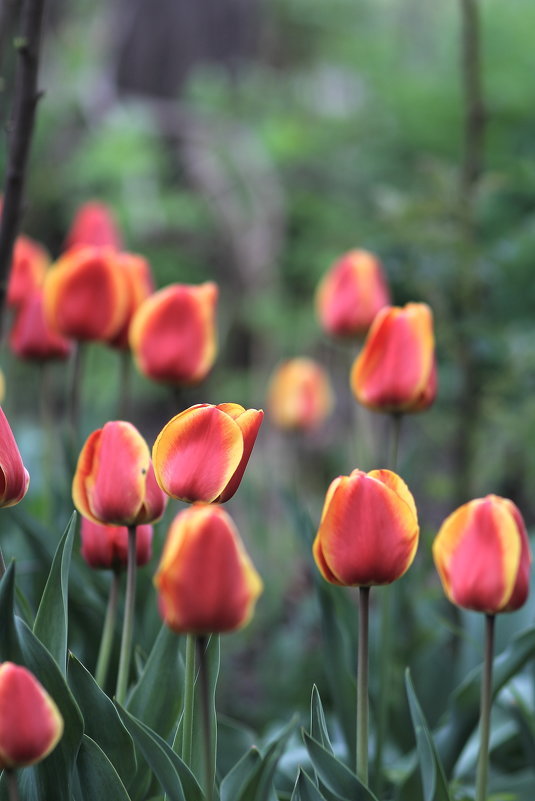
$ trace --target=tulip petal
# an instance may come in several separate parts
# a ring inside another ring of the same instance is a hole
[[[26,494],[30,479],[29,474],[24,466],[14,437],[8,421],[2,409],[0,407],[0,507],[7,507],[17,504]]]
[[[223,503],[230,499],[235,493],[241,481],[262,423],[264,414],[262,410],[251,409],[245,410],[237,404],[219,404],[217,408],[229,415],[237,424],[241,430],[243,438],[243,453],[239,464],[232,477],[223,491],[217,500],[221,503]]]

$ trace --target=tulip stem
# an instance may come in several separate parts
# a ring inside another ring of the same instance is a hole
[[[391,448],[389,465],[389,469],[396,472],[398,459],[401,424],[403,415],[400,413],[394,412],[392,415],[391,444]]]
[[[194,693],[195,679],[195,658],[196,636],[188,633],[186,641],[186,652],[185,673],[184,696],[183,723],[182,728],[182,759],[188,767],[191,767],[193,731]]]
[[[130,374],[131,353],[129,349],[125,349],[120,352],[120,382],[118,408],[118,418],[121,420],[126,420],[129,414],[130,408]]]
[[[119,592],[119,570],[113,570],[105,619],[102,632],[101,640],[95,674],[95,679],[98,685],[103,689],[105,684],[108,670],[116,622]]]
[[[9,801],[20,801],[20,796],[19,796],[17,779],[16,774],[14,770],[6,769],[5,772],[7,780],[8,794]]]
[[[116,700],[121,704],[125,702],[130,667],[135,606],[136,578],[136,525],[128,526],[127,582],[126,586],[125,605],[119,663],[116,693]]]
[[[80,431],[80,427],[81,389],[83,373],[83,362],[84,348],[83,343],[76,343],[73,353],[73,358],[71,370],[69,400],[69,418],[71,447],[74,455],[78,453],[78,439]]]
[[[363,784],[368,785],[368,660],[368,635],[369,613],[369,601],[370,587],[359,587],[359,623],[358,646],[357,687],[357,774]]]
[[[490,731],[490,717],[492,701],[492,671],[494,644],[494,626],[495,616],[489,613],[486,617],[485,638],[485,650],[481,692],[480,721],[480,748],[477,768],[476,791],[476,801],[486,801]]]
[[[199,675],[201,696],[204,746],[205,770],[205,795],[206,801],[213,801],[214,797],[215,771],[214,755],[212,745],[211,719],[209,697],[208,667],[206,657],[206,650],[207,644],[206,637],[197,635],[196,639],[198,660],[199,664]]]

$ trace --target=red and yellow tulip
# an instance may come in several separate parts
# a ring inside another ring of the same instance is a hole
[[[31,294],[42,287],[50,260],[48,253],[40,244],[21,234],[15,241],[11,269],[8,284],[6,301],[9,307],[17,308],[23,305]]]
[[[46,320],[44,311],[42,290],[38,289],[32,292],[18,310],[9,337],[10,350],[18,357],[25,360],[42,361],[68,358],[73,348],[73,342],[50,328]]]
[[[108,344],[118,348],[125,349],[129,347],[129,331],[131,322],[135,313],[140,306],[154,291],[154,284],[149,263],[145,258],[136,254],[123,252],[117,254],[115,260],[116,267],[123,272],[126,282],[129,303],[125,320],[121,329]]]
[[[107,247],[116,250],[120,250],[122,246],[121,236],[112,212],[104,203],[97,201],[89,201],[81,206],[77,211],[68,233],[65,244],[64,250],[88,246]]]
[[[8,507],[19,503],[26,494],[30,479],[29,474],[25,467],[8,421],[2,409],[0,409],[0,507]]]
[[[82,543],[81,552],[82,556],[89,566],[96,569],[111,569],[116,570],[127,567],[128,541],[128,527],[99,524],[83,517],[81,523],[80,534]],[[153,529],[152,525],[138,525],[136,531],[136,563],[138,567],[147,564],[152,555],[152,547]]]
[[[329,378],[324,368],[312,359],[302,357],[288,360],[277,367],[271,379],[268,392],[268,402],[269,414],[275,425],[283,429],[310,430],[319,427],[330,414],[335,400]]]

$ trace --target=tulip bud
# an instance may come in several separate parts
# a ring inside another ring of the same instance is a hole
[[[387,307],[380,311],[373,322],[362,350],[354,363],[351,373],[351,387],[358,401],[369,408],[377,411],[403,413],[420,411],[429,407],[435,400],[437,384],[432,312],[426,304],[410,303],[403,307]]]
[[[340,337],[357,336],[367,331],[379,310],[390,303],[389,289],[381,263],[373,254],[363,250],[351,250],[335,262],[320,282],[316,296],[316,305],[318,317],[323,328],[329,334]]]
[[[41,245],[25,236],[21,235],[15,240],[11,269],[8,284],[6,301],[8,306],[16,308],[20,307],[33,292],[42,287],[50,260],[47,252]]]
[[[126,280],[128,295],[128,309],[125,321],[122,327],[109,343],[113,347],[124,349],[129,347],[128,335],[131,322],[135,313],[139,307],[154,291],[153,279],[148,261],[140,255],[129,253],[118,253],[115,259],[116,268],[122,271]]]
[[[170,527],[159,567],[154,580],[158,592],[160,612],[166,624],[177,633],[205,634],[230,631],[243,627],[251,618],[257,598],[262,593],[262,582],[247,554],[233,521],[222,507],[209,504],[196,504],[178,513]]]
[[[25,668],[9,662],[0,663],[0,769],[12,769],[30,765],[42,760],[55,748],[63,733],[63,719],[54,701],[30,671]]]
[[[82,205],[77,211],[66,239],[64,250],[88,246],[107,247],[116,250],[120,250],[122,245],[121,238],[115,219],[110,209],[103,202],[91,201]]]
[[[367,586],[389,584],[402,576],[411,565],[417,549],[419,534],[419,528],[414,500],[406,484],[397,474],[388,470],[374,470],[368,473],[356,469],[348,476],[340,476],[331,483],[326,496],[319,528],[313,547],[313,554],[317,565],[324,578],[331,583],[347,586]]]
[[[116,268],[112,249],[91,247],[72,250],[63,255],[48,271],[44,286],[45,315],[48,323],[52,328],[65,336],[78,340],[107,341],[113,338],[120,330],[125,323],[129,306],[129,292],[125,277],[122,271]]]
[[[270,415],[275,425],[283,429],[311,430],[320,426],[326,419],[332,410],[334,398],[329,378],[323,367],[311,359],[305,358],[295,358],[282,363],[275,371],[271,379],[268,394],[268,402]]]
[[[19,503],[26,494],[30,479],[28,472],[25,468],[13,434],[4,412],[0,408],[0,507],[8,507]]]
[[[225,502],[234,494],[240,483],[247,464],[263,418],[263,411],[252,409],[246,410],[238,404],[226,403],[217,405],[201,404],[193,406],[171,419],[162,430],[155,441],[152,454],[156,478],[160,487],[170,496],[184,501]]]
[[[89,436],[80,453],[72,487],[73,500],[76,508],[83,516],[97,523],[112,524],[123,526],[135,526],[156,521],[162,516],[167,499],[156,483],[147,444],[133,425],[123,421],[107,422],[103,428],[95,431]]]
[[[460,507],[445,520],[433,544],[433,557],[445,592],[450,601],[461,607],[489,614],[513,611],[523,605],[528,596],[531,559],[531,552],[524,522],[518,509],[512,501],[495,495],[489,495],[484,498],[473,500]]]
[[[214,283],[210,282],[197,286],[174,284],[155,293],[142,303],[134,316],[130,327],[129,340],[137,366],[144,375],[153,380],[177,385],[198,383],[204,379],[213,365],[216,355],[215,312],[218,290]]]
[[[72,350],[73,343],[50,328],[45,319],[42,290],[35,290],[30,294],[17,312],[14,323],[9,336],[9,344],[13,353],[21,359],[40,361],[68,358]]]
[[[82,556],[89,566],[95,569],[111,569],[116,570],[127,567],[128,541],[128,528],[124,526],[103,525],[82,517],[80,532],[82,543],[81,552]],[[136,563],[138,567],[145,565],[150,561],[152,554],[153,527],[149,525],[139,525],[136,529]]]

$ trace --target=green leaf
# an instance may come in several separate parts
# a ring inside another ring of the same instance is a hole
[[[318,742],[327,750],[333,753],[333,751],[328,732],[321,700],[317,686],[313,685],[311,700],[310,723],[310,736]]]
[[[442,765],[424,715],[417,698],[411,679],[409,668],[405,674],[405,681],[411,717],[415,733],[423,788],[424,801],[450,801],[450,797],[447,783]]]
[[[343,801],[377,801],[376,797],[345,764],[340,761],[319,743],[303,731],[303,737],[312,763],[322,783]]]
[[[111,762],[125,785],[129,782],[136,770],[136,760],[133,740],[123,724],[113,703],[97,684],[89,671],[70,653],[68,665],[68,680],[72,691],[81,709],[84,720],[85,733],[101,748]]]
[[[64,674],[66,670],[67,638],[68,626],[68,578],[76,520],[76,513],[74,511],[57,548],[39,607],[33,628],[33,632],[46,647],[55,659]]]
[[[74,796],[76,801],[104,801],[104,799],[111,801],[130,801],[130,797],[120,778],[112,764],[100,747],[88,736],[84,735],[81,744],[76,765],[79,780],[78,789]],[[51,796],[42,796],[42,798],[55,798]]]
[[[242,724],[223,715],[218,714],[218,743],[217,764],[220,775],[225,776],[239,760],[254,744],[257,738],[253,730]]]
[[[293,792],[291,797],[291,801],[326,801],[325,797],[324,797],[314,783],[304,771],[300,769]]]
[[[231,770],[223,779],[220,786],[220,801],[241,801],[243,795],[247,790],[249,784],[261,766],[262,762],[262,758],[257,748],[253,746],[234,766]]]

